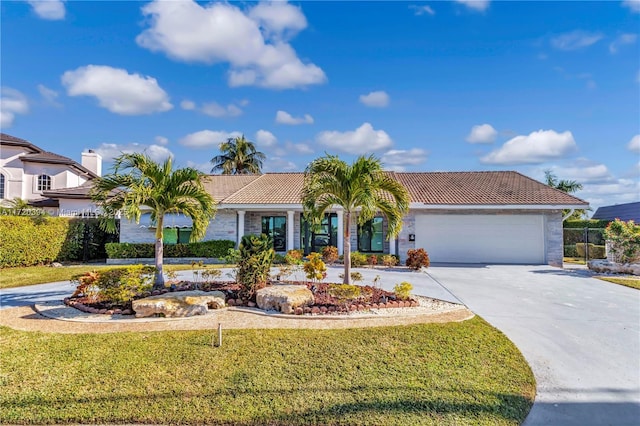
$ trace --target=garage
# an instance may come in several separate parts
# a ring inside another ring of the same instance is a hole
[[[456,263],[484,263],[545,264],[545,246],[544,217],[540,215],[519,215],[513,214],[487,215],[477,214],[459,215],[417,214],[415,220],[415,247],[425,249],[429,254],[431,262]]]

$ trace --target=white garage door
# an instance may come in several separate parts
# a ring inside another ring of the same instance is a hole
[[[416,216],[415,227],[415,248],[425,248],[432,262],[473,263],[499,263],[544,264],[544,223],[542,215],[439,215],[425,214]]]

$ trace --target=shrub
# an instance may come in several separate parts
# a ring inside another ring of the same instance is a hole
[[[378,264],[378,259],[377,255],[373,254],[373,255],[368,256],[367,261],[368,265],[372,267]]]
[[[338,259],[339,258],[338,254],[338,250],[337,247],[331,246],[327,246],[323,248],[322,253],[322,257],[324,262],[331,265],[335,263]]]
[[[240,260],[240,251],[237,249],[233,248],[229,248],[226,254],[223,258],[224,262],[228,264],[237,264]]]
[[[356,271],[352,272],[350,274],[351,281],[356,282],[363,281],[363,276],[360,272]],[[340,272],[339,276],[340,280],[344,278],[344,274]]]
[[[285,260],[287,264],[292,265],[298,265],[302,263],[303,259],[303,251],[298,249],[290,249],[285,256]]]
[[[413,285],[407,282],[401,282],[400,284],[396,284],[394,287],[394,292],[397,298],[398,298],[402,300],[406,300],[410,299],[411,293],[413,289]]]
[[[351,253],[351,266],[355,267],[367,265],[367,255],[356,251]]]
[[[567,257],[579,257],[575,244],[572,244],[568,245],[564,245],[564,256]]]
[[[313,281],[320,281],[326,277],[326,266],[322,259],[322,256],[318,253],[312,252],[307,256],[308,262],[304,263],[303,269],[305,272],[307,278]]]
[[[0,267],[6,267],[29,266],[41,264],[46,264],[58,259],[63,250],[67,236],[69,232],[70,222],[68,218],[13,216],[0,216]]]
[[[392,267],[398,265],[399,261],[398,257],[395,255],[383,255],[381,260],[382,264],[386,267]]]
[[[235,243],[229,240],[213,240],[184,244],[180,243],[176,244],[165,244],[163,248],[164,250],[164,256],[169,258],[176,257],[194,257],[217,258],[225,258],[228,254],[230,249],[234,249]],[[107,243],[105,247],[108,258],[151,258],[155,256],[155,247],[154,243]]]
[[[275,253],[273,261],[274,266],[275,265],[281,265],[286,264],[286,256],[279,253]]]
[[[329,287],[329,293],[334,297],[341,303],[345,305],[357,299],[361,296],[361,290],[360,286],[348,284],[331,284]]]
[[[411,269],[418,270],[425,266],[425,268],[429,267],[430,263],[429,257],[427,253],[422,247],[418,249],[412,249],[408,250],[407,255],[406,265]]]
[[[605,246],[601,245],[597,245],[590,243],[588,245],[588,253],[589,259],[602,259],[606,258],[606,253]],[[584,258],[586,254],[585,251],[585,243],[575,243],[575,249],[578,257]]]
[[[89,272],[72,278],[72,282],[77,282],[78,285],[74,296],[82,295],[86,297],[90,303],[103,302],[108,302],[119,305],[123,305],[131,301],[136,295],[151,290],[153,283],[155,272],[155,267],[151,266],[133,265],[126,268],[118,268],[103,270],[96,272]]]
[[[633,220],[626,222],[617,219],[610,223],[605,230],[606,239],[610,246],[610,250],[613,256],[614,261],[622,263],[632,263],[640,261],[640,225],[636,225]]]
[[[260,289],[266,286],[275,252],[272,247],[272,241],[267,235],[263,234],[261,236],[253,235],[247,235],[243,236],[240,244],[240,259],[236,278],[241,287],[240,293],[243,298],[251,299],[255,298],[255,292]]]
[[[563,222],[563,227],[566,228],[606,228],[610,221],[606,220],[587,219],[585,220],[578,219],[578,220],[574,219],[570,219]]]

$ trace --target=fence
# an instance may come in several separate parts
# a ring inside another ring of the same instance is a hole
[[[591,259],[602,259],[606,258],[606,254],[604,232],[604,228],[588,228],[564,228],[563,232],[564,246],[564,257],[582,258],[586,260]]]

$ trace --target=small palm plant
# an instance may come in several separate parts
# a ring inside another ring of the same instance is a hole
[[[253,299],[257,290],[265,287],[269,277],[270,270],[275,253],[272,247],[272,241],[267,235],[263,234],[259,236],[255,235],[247,235],[243,236],[239,247],[240,255],[240,260],[238,264],[238,271],[236,277],[238,284],[242,286],[241,297],[249,299]]]

